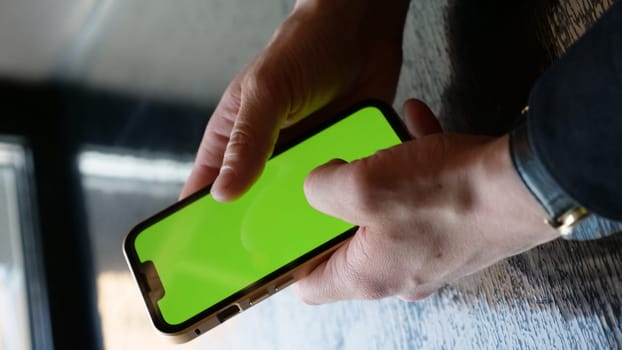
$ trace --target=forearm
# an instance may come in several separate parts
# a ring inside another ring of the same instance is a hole
[[[622,3],[617,3],[593,28],[570,49],[564,57],[539,79],[531,93],[527,123],[527,132],[535,155],[552,178],[568,196],[582,205],[589,211],[622,222],[622,144]]]

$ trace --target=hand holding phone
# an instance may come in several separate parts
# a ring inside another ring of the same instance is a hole
[[[175,204],[141,223],[131,230],[124,242],[124,252],[130,268],[139,286],[155,327],[178,342],[188,341],[238,313],[254,305],[300,278],[352,236],[355,228],[350,224],[314,210],[306,201],[303,190],[304,179],[312,169],[334,158],[350,161],[368,156],[379,150],[393,146],[408,138],[408,134],[391,108],[376,101],[367,101],[276,150],[255,185],[238,200],[228,203],[217,202],[210,196],[207,188]]]

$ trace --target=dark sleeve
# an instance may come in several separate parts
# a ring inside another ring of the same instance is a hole
[[[537,81],[530,95],[527,128],[535,152],[552,177],[567,194],[590,211],[613,220],[622,221],[622,2],[619,1],[552,67]]]

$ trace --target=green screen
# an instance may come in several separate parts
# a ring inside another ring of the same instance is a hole
[[[230,203],[220,203],[207,195],[140,232],[135,240],[135,249],[140,262],[153,261],[166,294],[158,303],[163,319],[171,325],[179,324],[248,286],[349,229],[352,225],[316,211],[307,203],[303,191],[303,182],[312,169],[334,158],[350,161],[368,156],[378,150],[398,144],[400,140],[378,108],[366,107],[271,159],[255,185],[242,198]]]

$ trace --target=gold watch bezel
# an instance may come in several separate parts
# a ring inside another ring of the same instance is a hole
[[[566,237],[571,235],[576,225],[591,214],[583,207],[577,207],[569,210],[564,213],[557,218],[553,220],[546,220],[547,224],[559,231],[562,237]]]

